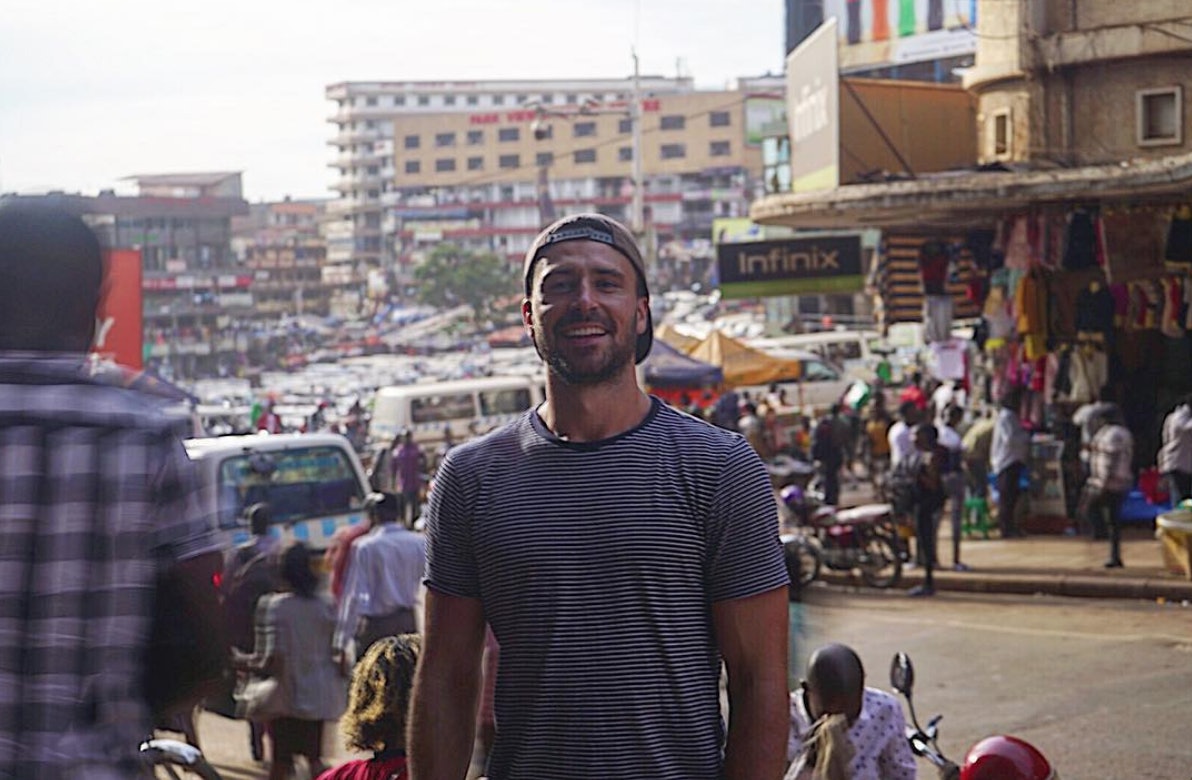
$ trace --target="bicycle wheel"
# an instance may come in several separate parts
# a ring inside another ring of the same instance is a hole
[[[880,534],[869,535],[860,554],[859,567],[863,581],[870,586],[884,589],[896,586],[901,578],[902,562],[895,542],[888,537]]]

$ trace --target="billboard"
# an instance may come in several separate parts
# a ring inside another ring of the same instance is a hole
[[[788,55],[786,63],[787,83],[787,115],[791,162],[791,191],[802,192],[836,188],[839,183],[839,83],[836,38],[837,22],[829,19]]]
[[[104,257],[106,271],[103,291],[97,311],[96,332],[92,351],[104,358],[129,368],[139,370],[143,369],[142,292],[142,260],[140,250],[128,249],[105,250]]]
[[[825,20],[837,19],[840,69],[845,72],[932,60],[971,54],[976,51],[977,0],[824,0],[823,12]]]
[[[860,235],[811,237],[741,243],[725,243],[717,245],[717,269],[721,293],[724,298],[747,298],[773,296],[857,292],[863,288],[862,242]]]
[[[749,95],[744,100],[746,144],[751,147],[759,147],[766,137],[773,134],[773,129],[785,125],[787,107],[785,98],[780,96],[760,95]]]

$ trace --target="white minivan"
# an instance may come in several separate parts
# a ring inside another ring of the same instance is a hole
[[[337,529],[364,521],[363,501],[368,492],[366,476],[358,457],[345,436],[327,433],[303,434],[260,434],[191,439],[184,441],[187,454],[196,465],[200,482],[200,499],[205,515],[214,517],[227,545],[237,545],[251,538],[244,514],[245,508],[262,501],[269,504],[274,524],[271,533],[287,541],[302,541],[316,551],[325,550]]]
[[[442,440],[445,429],[449,429],[453,438],[458,440],[485,433],[515,419],[525,411],[538,405],[544,400],[544,379],[526,374],[382,387],[376,393],[370,425],[370,440],[388,445],[401,431],[410,430],[418,441]]]

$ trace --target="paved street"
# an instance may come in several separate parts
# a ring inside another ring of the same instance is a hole
[[[1192,606],[1125,601],[947,594],[926,600],[907,599],[902,594],[821,589],[804,608],[812,647],[824,641],[842,641],[854,646],[865,660],[869,684],[888,689],[889,661],[897,650],[908,651],[916,665],[916,706],[923,722],[936,713],[943,712],[941,747],[957,763],[971,744],[992,733],[1009,733],[1026,739],[1044,751],[1063,778],[1145,778],[1187,780],[1192,766],[1192,742],[1188,738],[1188,707],[1192,660]],[[925,762],[921,776],[933,777]]]

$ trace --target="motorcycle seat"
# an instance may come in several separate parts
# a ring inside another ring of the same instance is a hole
[[[892,519],[893,513],[891,504],[869,504],[838,511],[835,518],[836,522],[842,524],[865,524],[881,522]]]

